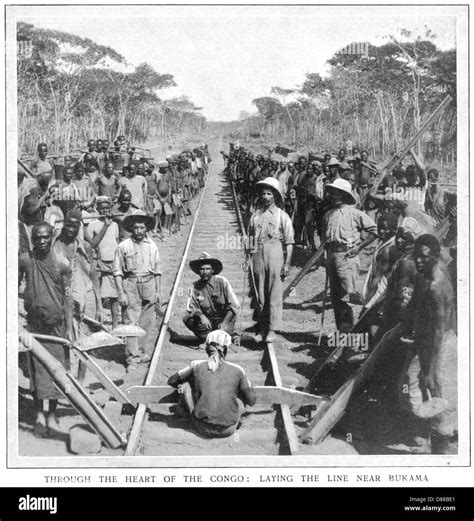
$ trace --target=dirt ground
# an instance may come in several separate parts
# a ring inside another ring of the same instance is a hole
[[[318,446],[301,445],[301,452],[309,454],[399,454],[428,452],[426,437],[422,426],[413,424],[412,420],[404,416],[398,406],[393,375],[396,371],[391,367],[380,368],[380,377],[373,381],[352,400],[346,414],[326,440]],[[325,270],[321,268],[310,272],[299,285],[293,295],[284,304],[283,325],[280,341],[275,344],[283,385],[303,390],[314,373],[332,349],[327,344],[327,335],[336,330],[330,302],[326,302],[325,322],[320,346],[317,341],[321,328],[322,307],[325,282]],[[56,439],[36,439],[32,433],[34,416],[25,367],[25,355],[20,352],[18,453],[22,456],[69,456],[66,441],[68,436],[60,436]],[[184,249],[189,225],[182,227],[182,232],[172,236],[163,242],[157,242],[163,266],[162,296],[169,295]],[[143,383],[147,366],[142,366],[132,374],[126,372],[122,352],[109,348],[97,354],[97,361],[115,383],[125,389],[132,384]],[[60,422],[65,431],[77,423],[85,423],[64,401],[59,410]],[[96,402],[103,406],[109,399],[109,395],[89,373],[86,383],[86,387]],[[288,281],[293,279],[312,253],[296,247],[291,272]],[[161,323],[152,324],[145,346],[149,352],[153,348]],[[334,374],[329,377],[328,395],[344,382],[345,374]],[[117,421],[116,426],[124,433],[132,420],[131,414],[123,414]],[[298,434],[302,432],[308,423],[308,417],[297,415],[294,419]],[[212,145],[214,165],[223,166],[216,142]],[[368,250],[362,259],[361,284],[370,258]],[[117,451],[112,451],[103,447],[100,456],[117,455]],[[250,336],[246,346],[243,341],[245,350],[253,347]],[[192,209],[193,213],[198,201],[194,200]],[[168,298],[164,297],[163,312]],[[157,158],[159,150],[153,150]],[[390,363],[401,363],[393,359]]]
[[[68,434],[57,436],[53,439],[40,439],[33,436],[34,411],[27,372],[27,356],[23,351],[19,356],[19,406],[18,455],[23,456],[63,456],[70,455],[67,446]],[[187,224],[181,227],[181,231],[170,236],[165,232],[165,241],[155,240],[159,250],[162,267],[162,312],[166,312],[166,307],[192,222],[190,216]],[[115,384],[125,389],[131,385],[143,383],[146,375],[147,365],[141,365],[132,373],[127,373],[123,347],[94,350],[94,359]],[[67,401],[60,401],[58,412],[60,426],[66,432],[75,424],[85,424],[82,419],[69,405]],[[97,404],[103,406],[109,401],[110,395],[90,372],[86,374],[85,387]],[[152,321],[142,325],[149,332],[144,341],[146,351],[152,353],[161,324],[160,320],[156,322]],[[131,412],[120,418],[114,418],[114,423],[121,432],[125,432],[132,419]],[[163,146],[151,147],[156,161],[166,154],[167,147]],[[19,303],[19,323],[20,329],[25,323],[25,319],[22,299]],[[174,145],[173,150],[180,151],[193,145],[193,143],[187,142],[181,145]],[[110,312],[106,309],[105,326],[111,326]],[[116,451],[112,451],[103,447],[100,455],[112,454],[116,455]],[[198,196],[191,203],[190,207],[193,214],[197,205]],[[195,147],[201,143],[195,143]]]

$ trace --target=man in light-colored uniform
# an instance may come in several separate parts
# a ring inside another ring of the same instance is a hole
[[[259,194],[259,198],[262,207],[256,210],[251,217],[249,225],[249,235],[253,245],[252,265],[257,288],[260,311],[258,321],[258,328],[256,340],[261,341],[264,337],[268,343],[276,340],[275,331],[280,329],[282,323],[283,281],[289,273],[294,241],[294,232],[290,217],[282,209],[284,203],[277,179],[268,177],[256,184]]]
[[[140,320],[144,320],[145,313],[153,310],[160,298],[160,279],[161,275],[159,253],[155,244],[147,235],[147,231],[153,230],[154,220],[139,209],[123,219],[122,226],[133,235],[120,243],[115,254],[113,268],[119,303],[124,308],[124,322],[130,324],[139,325]],[[128,363],[130,368],[136,368],[136,364],[142,362],[148,362],[150,357],[145,353],[140,353],[136,339],[129,339],[127,345]]]
[[[331,297],[337,328],[342,332],[348,332],[354,324],[354,314],[350,303],[354,303],[357,293],[357,283],[359,275],[360,264],[359,253],[367,246],[376,239],[377,226],[365,213],[355,208],[356,201],[351,189],[350,183],[346,180],[338,178],[331,183],[326,185],[326,193],[333,206],[325,213],[323,219],[323,235],[326,247],[326,268],[329,279]],[[361,241],[361,231],[367,232],[367,237]]]

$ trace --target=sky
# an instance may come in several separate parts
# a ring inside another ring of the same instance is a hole
[[[228,7],[224,6],[140,6],[72,7],[64,6],[60,8],[32,7],[18,13],[16,19],[42,27],[74,33],[115,49],[133,66],[147,61],[157,72],[172,74],[178,86],[158,93],[164,99],[184,95],[189,96],[210,121],[227,121],[237,119],[242,111],[256,112],[251,102],[254,98],[269,95],[272,86],[291,88],[302,83],[307,72],[318,72],[324,75],[327,70],[326,62],[335,52],[349,43],[365,41],[379,45],[388,41],[388,35],[399,35],[399,28],[407,29],[418,35],[424,34],[426,26],[437,35],[433,41],[442,49],[454,48],[456,44],[456,18],[452,9],[434,6],[395,8],[333,6],[329,7],[263,6]]]

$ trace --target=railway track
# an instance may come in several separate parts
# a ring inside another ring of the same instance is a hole
[[[192,360],[208,358],[205,352],[196,350],[196,340],[182,322],[189,290],[196,276],[188,266],[189,261],[205,251],[221,260],[224,267],[222,274],[230,281],[243,307],[241,345],[228,352],[227,360],[242,366],[254,386],[274,385],[291,387],[292,382],[282,381],[279,370],[275,346],[271,344],[256,345],[249,333],[255,324],[250,303],[248,274],[243,270],[244,252],[241,247],[243,227],[233,188],[226,175],[212,162],[210,173],[203,191],[173,288],[167,310],[144,385],[149,386],[165,386],[169,376],[188,365]],[[204,439],[191,431],[189,419],[176,416],[169,403],[142,403],[137,406],[125,452],[125,456],[144,455],[148,456],[259,455],[296,454],[299,450],[299,445],[288,405],[257,404],[243,413],[241,426],[232,437],[221,439]],[[240,312],[235,324],[240,333],[241,317]]]

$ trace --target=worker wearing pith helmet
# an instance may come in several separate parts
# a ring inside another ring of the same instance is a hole
[[[325,191],[332,207],[324,214],[323,223],[323,236],[326,247],[326,268],[329,278],[331,299],[335,316],[337,328],[343,332],[349,331],[353,325],[354,321],[353,309],[347,301],[353,302],[356,298],[360,264],[359,255],[360,251],[376,239],[377,226],[365,213],[355,208],[356,199],[353,195],[350,182],[339,178],[326,185]],[[367,232],[367,238],[361,240],[361,232]]]
[[[249,234],[251,241],[252,261],[258,297],[259,311],[256,340],[260,341],[265,338],[268,343],[276,340],[275,331],[281,328],[282,319],[283,281],[289,274],[294,241],[294,232],[290,217],[282,209],[284,204],[278,180],[274,178],[268,177],[256,184],[261,207],[252,214],[249,225]]]

